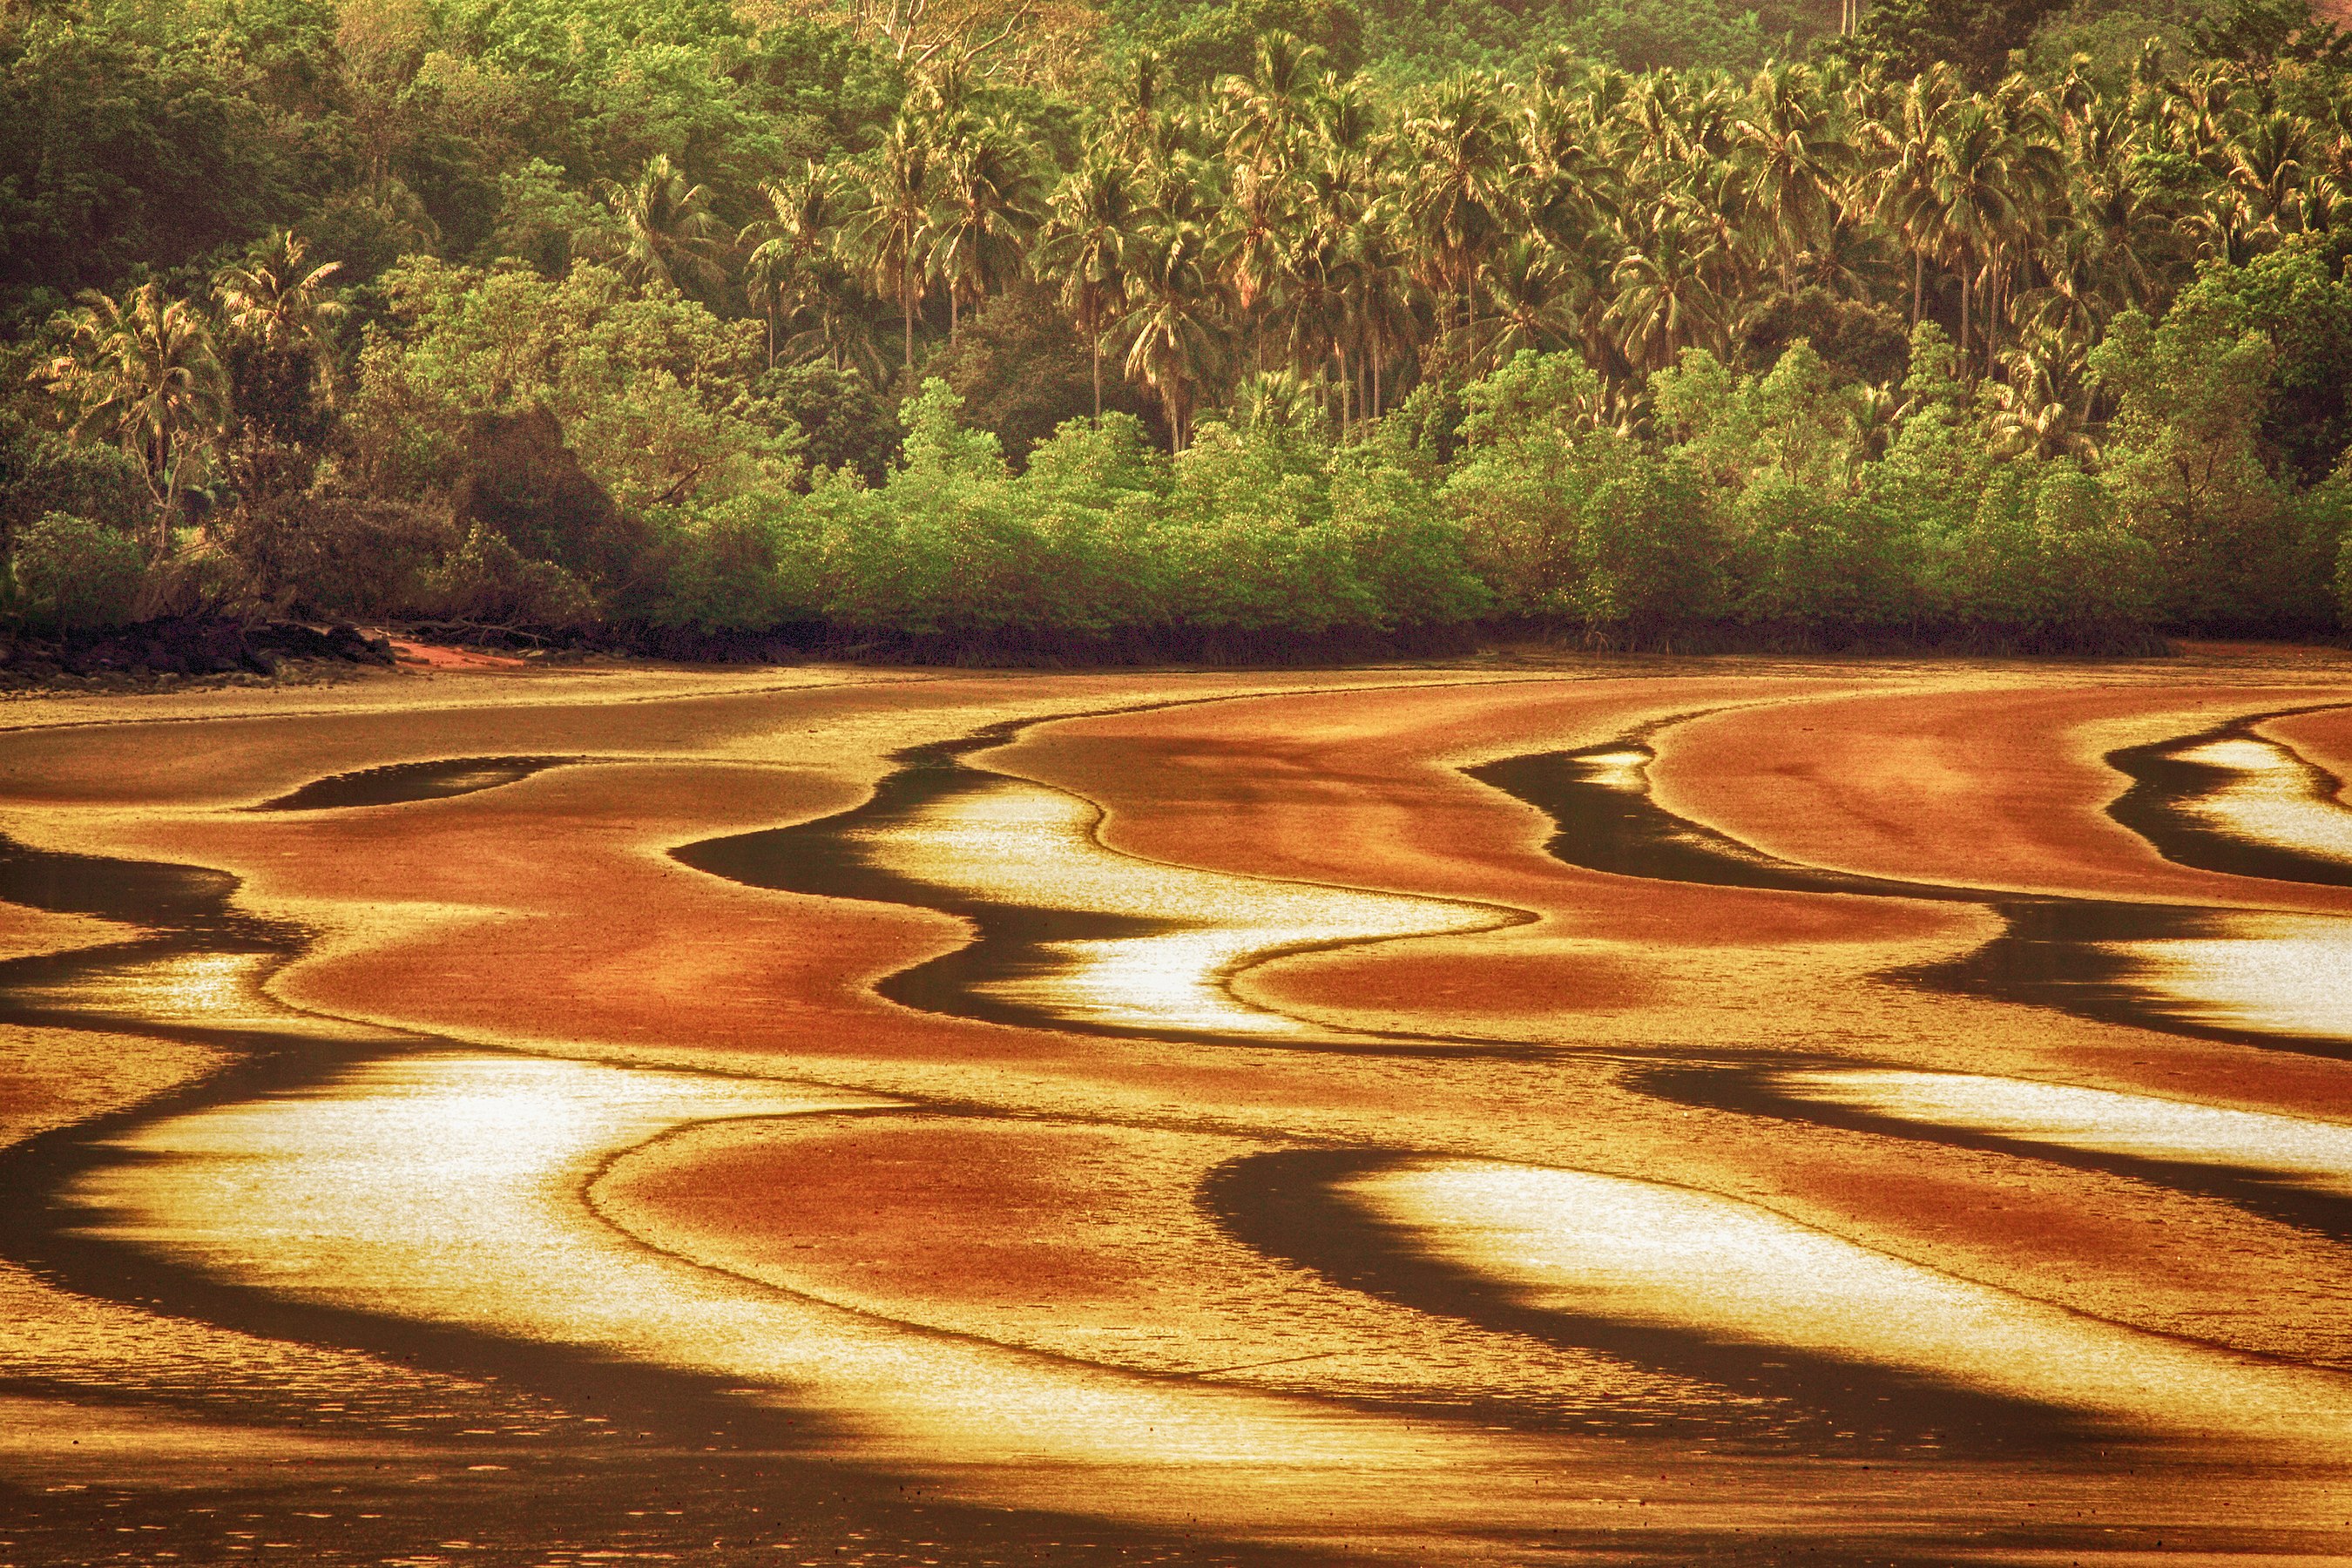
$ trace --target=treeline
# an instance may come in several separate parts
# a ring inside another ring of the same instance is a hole
[[[1764,58],[1750,75],[1650,62],[1582,11],[1456,12],[1345,9],[1334,1],[1164,9],[883,6],[764,26],[731,8],[263,0],[184,12],[11,11],[0,37],[23,175],[0,183],[0,292],[16,373],[0,428],[5,615],[32,628],[205,612],[792,636],[972,651],[1255,652],[1511,622],[1644,646],[1911,639],[2030,647],[2138,647],[2158,627],[2321,633],[2346,622],[2352,348],[2352,82],[2344,39],[2290,0],[2230,0],[2211,14],[1993,10],[1911,0],[1738,44],[1694,22],[1695,58]],[[1428,80],[1430,57],[1503,62]]]

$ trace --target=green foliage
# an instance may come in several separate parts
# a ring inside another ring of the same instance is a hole
[[[1017,289],[997,297],[985,310],[966,319],[958,336],[931,356],[927,373],[944,381],[964,402],[968,420],[1000,435],[1007,458],[1017,466],[1025,461],[1031,449],[1068,421],[1088,416],[1093,408],[1093,371],[1086,342],[1048,294],[1034,289]],[[1140,413],[1143,402],[1121,381],[1108,387],[1107,406]]]
[[[1950,613],[1960,622],[2017,635],[2030,646],[2097,645],[2121,630],[2147,624],[2156,605],[2158,560],[2149,542],[2124,526],[2113,491],[2069,460],[2026,459],[1995,468],[1968,523],[1949,542]]]
[[[15,585],[27,619],[37,626],[64,630],[86,629],[117,624],[129,616],[140,590],[145,565],[145,552],[131,536],[85,518],[49,510],[17,535],[10,556]]]
[[[1827,16],[1779,0],[1120,0],[1104,16],[1031,16],[1001,46],[963,16],[776,22],[724,0],[74,0],[0,21],[0,543],[46,530],[17,580],[137,529],[152,539],[145,600],[576,624],[593,617],[728,632],[817,619],[847,635],[1059,647],[1255,647],[1507,616],[1646,643],[1710,622],[1786,641],[1955,635],[2049,646],[2130,640],[2144,625],[2280,629],[2328,626],[2352,481],[2348,46],[2295,0],[1882,1],[1812,66],[1781,63]]]
[[[588,625],[597,614],[594,598],[577,579],[553,563],[528,558],[491,529],[478,522],[466,532],[458,546],[425,575],[423,609],[435,617],[504,626],[563,628]]]
[[[1706,0],[1600,0],[1589,7],[1581,7],[1566,31],[1566,42],[1578,54],[1637,72],[1669,66],[1690,70],[1749,70],[1761,64],[1772,48],[1755,11]]]
[[[2352,415],[2347,415],[2347,387],[2352,387],[2352,286],[2339,275],[2339,264],[2311,236],[2305,236],[2241,268],[2220,263],[2207,267],[2175,302],[2167,323],[2216,342],[2259,331],[2273,348],[2260,429],[2265,442],[2304,483],[2325,478],[2352,437]]]
[[[892,410],[886,405],[865,376],[819,363],[790,366],[764,374],[754,384],[753,395],[803,434],[802,454],[811,470],[832,469],[856,476],[870,485],[881,484],[899,456],[906,433]]]
[[[1684,462],[1644,456],[1592,490],[1573,550],[1577,578],[1573,605],[1578,616],[1595,627],[1626,630],[1637,642],[1648,632],[1709,622],[1725,613],[1728,590],[1727,553],[1699,478]]]
[[[133,531],[150,521],[152,506],[138,460],[117,447],[71,442],[58,434],[33,426],[14,414],[0,411],[0,550],[47,513],[58,512],[86,518],[120,531]]]
[[[513,267],[480,271],[417,258],[386,277],[395,327],[373,333],[362,353],[352,421],[354,447],[369,481],[395,493],[415,493],[441,482],[457,467],[467,422],[478,416],[543,405],[554,416],[588,473],[626,510],[712,500],[791,477],[799,437],[781,412],[747,395],[760,360],[760,333],[754,322],[723,322],[698,303],[656,286],[635,291],[602,266],[580,262],[561,280]]]
[[[1580,537],[1592,495],[1620,473],[1635,454],[1612,436],[1584,426],[1578,409],[1598,395],[1598,379],[1572,354],[1522,353],[1498,372],[1465,390],[1459,430],[1464,450],[1443,482],[1443,504],[1465,528],[1469,557],[1493,591],[1498,610],[1512,616],[1557,616],[1577,613]]]
[[[1833,380],[1827,363],[1801,338],[1764,374],[1737,379],[1705,349],[1693,349],[1675,366],[1653,378],[1652,392],[1659,427],[1677,453],[1716,484],[1742,485],[1770,476],[1810,489],[1843,488],[1853,453],[1856,410],[1853,389]]]
[[[1990,86],[2006,71],[2011,52],[2023,48],[2042,21],[2063,8],[2064,0],[1882,0],[1869,7],[1859,30],[1849,39],[1840,40],[1848,55],[1882,61],[1893,75],[1907,77],[1943,63],[1952,66],[1978,86]]]
[[[2257,331],[2235,334],[2205,313],[2170,317],[2160,327],[2135,310],[2121,317],[2089,358],[2092,371],[2119,399],[2106,460],[2124,518],[2156,551],[2167,586],[2162,609],[2170,619],[2228,626],[2257,626],[2288,615],[2299,619],[2305,607],[2287,601],[2310,594],[2322,574],[2302,560],[2284,493],[2260,460],[2259,428],[2276,351]]]
[[[22,311],[26,293],[55,306],[86,288],[113,289],[134,266],[178,268],[254,236],[289,215],[311,174],[241,79],[240,61],[216,54],[203,38],[175,38],[159,47],[103,20],[82,21],[59,16],[0,25],[0,299]]]
[[[370,621],[443,613],[434,578],[464,534],[446,513],[413,504],[324,489],[237,510],[221,532],[226,552],[241,570],[247,597],[281,614]]]
[[[1222,4],[1152,4],[1147,1],[1129,7],[1119,19],[1129,47],[1150,51],[1157,58],[1166,87],[1179,92],[1197,92],[1228,75],[1246,73],[1252,64],[1257,40],[1271,34],[1286,33],[1322,50],[1328,66],[1346,76],[1357,69],[1362,59],[1363,22],[1360,11],[1344,0],[1222,0]]]
[[[684,523],[672,542],[667,585],[650,617],[654,624],[714,632],[766,630],[795,618],[801,610],[780,569],[782,549],[774,522],[757,509],[738,503]]]

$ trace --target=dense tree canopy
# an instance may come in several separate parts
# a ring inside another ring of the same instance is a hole
[[[2046,646],[2127,643],[2153,626],[2315,630],[2336,624],[2352,439],[2352,45],[2295,0],[2056,6],[2042,0],[1848,0],[1838,6],[1464,0],[913,0],[786,13],[741,0],[51,0],[0,17],[0,317],[15,368],[0,441],[8,614],[54,623],[211,603],[362,614],[744,627],[827,625],[853,634],[1106,647],[1383,633],[1502,616],[1631,638],[1958,637]],[[121,539],[155,565],[129,589]]]

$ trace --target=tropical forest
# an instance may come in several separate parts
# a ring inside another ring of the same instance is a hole
[[[66,639],[173,617],[345,623],[709,656],[746,645],[942,658],[1243,658],[1448,644],[1510,628],[1620,649],[1948,647],[2021,652],[2139,650],[2167,635],[2332,637],[2352,619],[2352,40],[2300,0],[10,0],[0,28],[0,626]]]

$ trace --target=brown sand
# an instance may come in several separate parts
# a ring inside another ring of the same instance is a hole
[[[2103,752],[2269,710],[2352,696],[2340,668],[2236,667],[2215,649],[2185,683],[2173,669],[1667,668],[1670,679],[1592,668],[1255,676],[1009,677],[527,672],[259,699],[247,693],[71,705],[0,742],[0,791],[18,836],[47,847],[221,867],[243,878],[242,903],[320,933],[273,990],[292,1005],[489,1045],[814,1080],[990,1112],[992,1130],[856,1122],[821,1139],[715,1125],[632,1156],[598,1190],[599,1203],[656,1245],[732,1272],[928,1329],[1084,1360],[1072,1331],[1165,1320],[1166,1340],[1097,1352],[1108,1363],[1200,1372],[1306,1342],[1337,1306],[1295,1299],[1191,1211],[1185,1195],[1219,1152],[1331,1142],[1650,1176],[1753,1201],[1869,1247],[2114,1322],[2317,1366],[2352,1365],[2344,1247],[2222,1199],[1991,1152],[1673,1103],[1627,1076],[1659,1053],[1757,1049],[2057,1080],[2325,1117],[2352,1117],[2352,1066],[1894,984],[1887,971],[1968,952],[1999,928],[1976,906],[1696,887],[1577,870],[1547,855],[1541,816],[1456,771],[1478,761],[1598,742],[1666,719],[1653,774],[1662,804],[1787,858],[1889,878],[2053,892],[2342,912],[2352,894],[2174,867],[2103,814],[2120,786]],[[687,870],[664,851],[722,834],[813,819],[856,804],[898,750],[1004,720],[1173,704],[1045,723],[982,762],[1098,803],[1103,843],[1126,855],[1238,874],[1472,900],[1534,917],[1503,930],[1276,959],[1238,979],[1244,996],[1329,1026],[1547,1046],[1552,1057],[1415,1058],[1108,1038],[911,1012],[877,998],[872,982],[965,941],[958,921],[927,910],[753,890]],[[256,815],[233,810],[330,773],[435,757],[525,753],[608,758],[470,796],[341,813]],[[2352,726],[2322,715],[2265,728],[2341,772]],[[2168,1484],[2154,1477],[2116,1494],[2149,1519]],[[39,1069],[67,1086],[86,1069],[59,1051]]]

